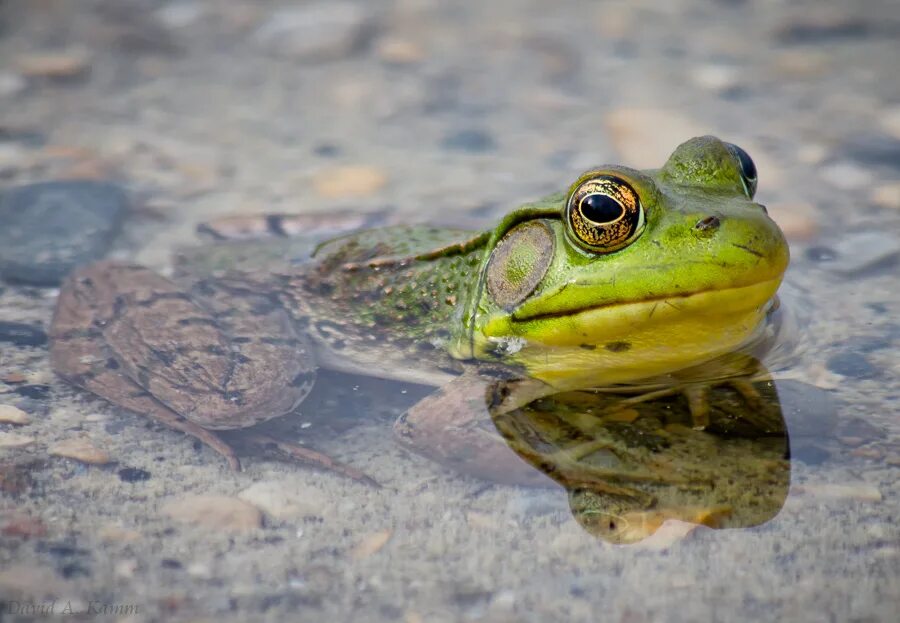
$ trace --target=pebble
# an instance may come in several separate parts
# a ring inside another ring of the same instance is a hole
[[[875,187],[871,192],[869,198],[874,205],[884,208],[900,209],[900,182],[890,182]]]
[[[259,509],[247,502],[236,498],[220,495],[191,495],[167,502],[160,508],[163,514],[179,522],[191,524],[195,526],[225,532],[245,532],[261,527],[262,523],[262,514]]]
[[[55,285],[76,266],[101,258],[105,254],[118,231],[128,205],[127,197],[119,187],[111,184],[86,180],[44,182],[19,187],[6,192],[0,204],[0,219],[5,225],[0,231],[0,275],[13,280],[40,285]]]
[[[476,129],[465,129],[450,133],[443,138],[441,145],[444,149],[474,153],[482,153],[495,149],[496,145],[491,135],[485,131]]]
[[[312,517],[321,517],[329,505],[329,498],[317,488],[301,483],[293,483],[281,481],[263,481],[255,483],[238,494],[238,498],[255,506],[271,517],[281,520],[294,520]]]
[[[0,377],[0,381],[9,384],[17,384],[24,383],[29,379],[24,375],[17,372],[11,372]]]
[[[886,167],[896,170],[900,168],[900,139],[890,136],[878,134],[874,135],[856,135],[839,149],[841,155],[867,167],[879,166]]]
[[[806,484],[794,486],[793,491],[799,493],[822,499],[833,500],[853,500],[867,502],[878,502],[882,501],[883,497],[880,491],[874,486],[862,483],[857,484]]]
[[[388,63],[402,65],[413,64],[422,61],[425,55],[421,47],[408,40],[395,37],[385,37],[379,41],[376,47],[376,51],[380,59]]]
[[[895,260],[900,252],[900,235],[882,231],[866,231],[847,234],[831,247],[836,257],[827,265],[831,270],[846,275],[854,275],[875,267],[887,264]]]
[[[877,375],[878,371],[864,356],[858,353],[850,352],[844,352],[833,355],[829,358],[826,363],[828,370],[846,377],[857,379],[871,378]]]
[[[107,524],[99,529],[97,533],[101,539],[108,542],[129,543],[141,540],[141,534],[134,530],[127,529],[115,524]]]
[[[0,97],[13,97],[24,91],[27,85],[25,79],[15,73],[7,71],[0,71]]]
[[[0,432],[0,448],[18,448],[27,446],[35,442],[33,438],[15,433],[4,432]]]
[[[387,529],[367,535],[350,551],[350,557],[354,560],[360,560],[371,557],[383,548],[391,538],[393,530]]]
[[[48,451],[50,455],[73,459],[88,464],[101,465],[109,463],[111,459],[108,453],[94,446],[87,440],[83,438],[72,438],[61,441],[52,446]]]
[[[807,78],[822,75],[829,69],[829,57],[824,53],[814,50],[787,50],[775,56],[775,69],[787,78]]]
[[[119,470],[117,473],[121,481],[132,483],[145,481],[151,479],[151,472],[139,468],[127,467]]]
[[[738,68],[732,65],[714,64],[706,64],[694,68],[691,72],[690,76],[692,80],[696,85],[713,92],[723,92],[738,86],[740,75]]]
[[[256,31],[254,37],[259,44],[271,53],[296,60],[311,61],[333,60],[347,57],[362,48],[372,28],[372,19],[362,4],[340,1],[327,2],[315,2],[299,6],[276,10]]]
[[[26,596],[30,600],[37,601],[47,597],[54,597],[62,593],[66,585],[59,578],[51,567],[38,567],[22,563],[11,563],[0,570],[0,594],[3,594],[5,599],[9,596]]]
[[[606,114],[604,121],[612,143],[622,164],[641,169],[659,167],[666,161],[674,147],[692,137],[708,134],[708,129],[683,116],[666,109],[638,108],[624,108],[614,110]]]
[[[887,133],[895,138],[900,139],[900,106],[894,106],[883,111],[879,117],[880,124]]]
[[[86,52],[78,50],[72,50],[64,52],[36,54],[21,56],[16,59],[16,66],[21,75],[34,78],[64,79],[77,77],[86,73],[90,68],[90,57]]]
[[[321,170],[315,174],[312,181],[313,188],[321,196],[327,198],[344,198],[365,197],[382,189],[387,183],[388,179],[386,174],[378,168],[367,166],[340,166]]]
[[[803,202],[796,202],[792,203],[773,203],[766,206],[770,217],[777,223],[788,240],[795,241],[804,241],[812,239],[818,232],[818,225],[817,210],[811,204]]]
[[[0,321],[0,342],[10,343],[16,346],[41,346],[47,343],[47,335],[42,329],[28,324],[15,322]]]
[[[827,183],[840,190],[851,191],[870,187],[873,183],[873,176],[869,168],[860,165],[853,162],[839,161],[823,166],[820,170],[821,175]]]
[[[13,391],[18,395],[36,400],[44,400],[50,397],[51,393],[51,389],[49,385],[36,384],[32,385],[27,385],[17,386]]]
[[[27,414],[27,413],[20,409],[11,405],[0,405],[0,423],[5,423],[19,425],[24,425],[30,423],[30,419]]]
[[[47,532],[47,527],[40,519],[24,516],[14,516],[4,522],[0,528],[0,535],[15,537],[26,539],[46,536]]]
[[[809,12],[796,18],[790,23],[779,29],[775,36],[782,43],[791,45],[804,44],[820,44],[837,41],[863,38],[872,32],[872,24],[852,14],[842,14],[825,10]]]

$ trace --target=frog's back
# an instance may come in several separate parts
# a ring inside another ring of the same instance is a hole
[[[421,226],[397,226],[356,232],[324,243],[313,253],[313,259],[290,291],[292,310],[317,343],[321,364],[335,369],[431,383],[445,379],[447,374],[461,371],[460,364],[446,353],[447,345],[462,331],[463,317],[473,284],[477,281],[486,237],[477,232]]]

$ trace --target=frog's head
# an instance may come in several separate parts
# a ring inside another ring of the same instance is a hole
[[[750,157],[739,147],[710,136],[692,139],[679,146],[660,170],[640,171],[620,166],[602,166],[582,174],[564,194],[555,195],[510,213],[491,235],[478,289],[468,319],[474,355],[524,365],[531,375],[561,386],[573,386],[593,378],[595,383],[627,382],[673,371],[733,350],[752,337],[760,328],[790,259],[785,239],[762,205],[755,203],[756,169]]]

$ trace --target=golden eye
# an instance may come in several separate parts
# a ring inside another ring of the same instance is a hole
[[[567,230],[574,241],[584,249],[597,253],[609,253],[623,248],[635,240],[644,228],[644,213],[638,195],[632,187],[622,179],[611,175],[592,178],[580,184],[570,195],[566,208]]]

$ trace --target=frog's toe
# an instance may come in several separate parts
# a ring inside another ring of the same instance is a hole
[[[710,411],[709,397],[710,387],[707,385],[689,385],[682,390],[683,395],[686,397],[693,424],[693,429],[700,431],[705,430],[709,425],[710,421],[709,417]]]
[[[323,453],[294,443],[286,442],[264,434],[252,434],[247,436],[247,440],[265,450],[274,450],[290,460],[313,466],[348,477],[361,483],[380,488],[380,484],[365,473],[353,467],[340,462]]]

